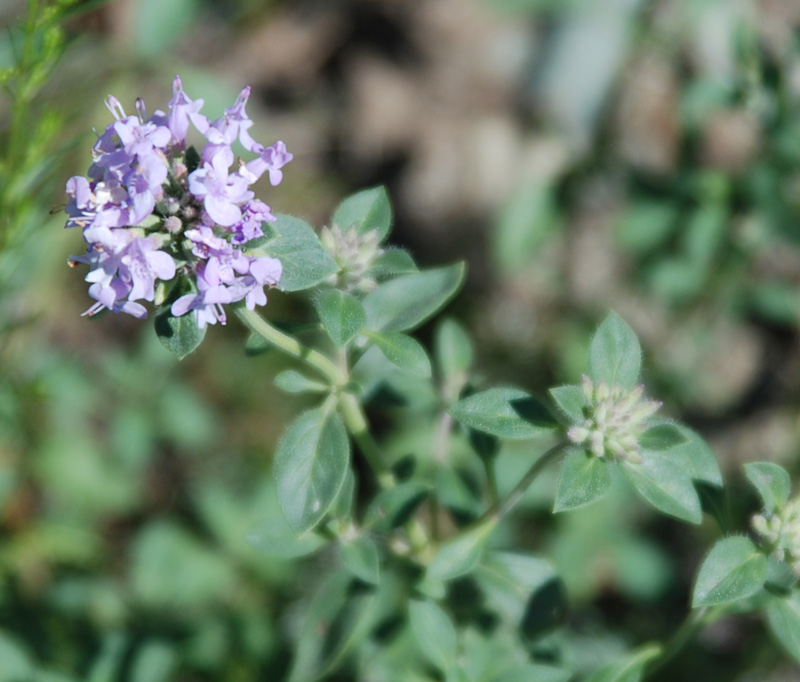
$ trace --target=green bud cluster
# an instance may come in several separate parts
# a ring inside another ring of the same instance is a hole
[[[594,456],[601,458],[608,457],[633,462],[641,461],[639,453],[639,438],[647,426],[646,422],[660,406],[660,402],[643,399],[644,388],[641,384],[629,389],[617,385],[610,386],[602,381],[595,386],[588,376],[584,375],[581,382],[581,387],[586,404],[584,409],[585,421],[568,429],[567,436],[573,443],[586,446]]]
[[[771,512],[764,512],[753,517],[752,526],[761,538],[762,542],[774,557],[789,564],[794,572],[800,577],[800,496],[787,503],[782,509]]]
[[[331,255],[339,267],[339,271],[327,280],[331,285],[343,291],[365,293],[376,288],[378,284],[369,273],[375,260],[383,251],[379,245],[380,237],[376,229],[361,235],[355,226],[344,232],[335,224],[332,228],[322,227],[320,238],[324,247]]]

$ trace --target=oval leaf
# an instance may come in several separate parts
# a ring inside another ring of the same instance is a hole
[[[331,339],[338,347],[343,347],[362,330],[366,322],[366,314],[360,302],[353,295],[334,289],[330,289],[321,293],[315,300],[315,307],[323,326]]]
[[[377,546],[370,537],[363,535],[352,542],[342,544],[340,548],[340,555],[344,563],[356,577],[367,583],[378,584],[380,575],[380,558]]]
[[[323,517],[336,499],[347,473],[350,453],[349,440],[340,418],[334,413],[329,415],[322,407],[304,413],[293,422],[280,441],[276,450],[274,467],[279,502],[289,524],[299,534],[314,527]]]
[[[274,379],[275,386],[288,393],[296,394],[308,392],[327,392],[330,388],[324,384],[313,380],[294,370],[286,370],[277,374]]]
[[[692,607],[729,603],[749,597],[760,591],[767,577],[767,557],[760,552],[748,538],[737,536],[725,538],[716,543],[703,562],[699,571],[693,592]]]
[[[415,328],[444,306],[460,287],[465,271],[464,263],[459,263],[451,266],[423,271],[398,277],[383,283],[365,297],[363,304],[367,314],[369,329],[387,332],[406,331]]]
[[[197,325],[194,314],[186,314],[179,317],[173,317],[168,306],[163,311],[156,315],[154,323],[156,334],[163,345],[181,360],[198,348],[205,336],[206,328],[200,329]]]
[[[655,508],[666,514],[697,525],[702,519],[702,510],[700,501],[689,472],[682,467],[680,462],[671,458],[671,451],[663,453],[642,450],[640,463],[621,462],[621,470],[641,496]]]
[[[617,314],[611,312],[600,325],[591,342],[589,353],[589,377],[596,383],[603,381],[609,386],[618,385],[624,388],[632,388],[639,377],[641,366],[641,349],[635,333]]]
[[[452,667],[455,661],[457,645],[457,636],[455,627],[449,616],[436,604],[430,601],[412,600],[409,604],[409,621],[413,636],[420,650],[429,662],[441,670],[446,671]]]
[[[685,438],[685,442],[671,448],[669,457],[688,473],[692,480],[707,483],[713,486],[722,487],[723,481],[717,460],[712,450],[700,435],[687,427],[676,423],[675,426]]]
[[[744,465],[746,476],[756,489],[766,510],[772,512],[783,507],[789,499],[791,484],[789,473],[779,465],[769,462],[751,462]]]
[[[358,192],[346,198],[339,204],[332,217],[332,224],[337,226],[345,233],[354,226],[360,236],[372,230],[376,230],[381,242],[387,237],[392,225],[392,208],[385,188],[381,186],[372,188]]]
[[[786,598],[775,598],[770,601],[766,612],[769,629],[772,634],[794,660],[800,663],[800,592],[795,591]]]
[[[282,266],[282,275],[278,286],[281,290],[289,292],[307,289],[321,282],[338,271],[338,266],[330,254],[324,249],[312,227],[304,221],[288,215],[276,215],[276,221],[267,224],[271,237],[262,245],[251,251],[256,255],[266,255],[280,259]]]
[[[434,345],[437,365],[443,377],[447,379],[466,373],[472,365],[473,357],[473,349],[468,333],[461,325],[451,318],[445,318],[436,329]]]
[[[380,278],[417,272],[418,269],[412,257],[407,251],[397,248],[385,248],[382,253],[375,258],[369,270],[369,274],[373,277]]]
[[[424,347],[410,336],[399,333],[386,333],[366,332],[367,336],[384,355],[387,359],[399,368],[421,377],[430,377],[432,370],[430,361]]]
[[[669,449],[687,442],[687,438],[676,425],[668,423],[662,423],[651,427],[644,431],[639,439],[640,448],[656,451],[660,451]]]
[[[608,468],[608,463],[583,451],[572,450],[565,457],[561,466],[553,512],[557,513],[573,509],[593,503],[605,495],[611,485],[611,478]]]
[[[466,426],[503,438],[512,439],[524,439],[533,438],[549,432],[558,426],[552,416],[544,405],[520,389],[502,387],[489,389],[460,400],[450,408],[451,415],[458,421]]]
[[[552,388],[548,391],[558,407],[572,423],[581,422],[585,417],[583,410],[587,404],[583,392],[579,386],[575,385],[566,385]]]
[[[479,563],[482,554],[485,541],[496,524],[496,520],[490,520],[460,534],[447,541],[438,549],[426,571],[426,580],[434,582],[445,581],[467,574]]]

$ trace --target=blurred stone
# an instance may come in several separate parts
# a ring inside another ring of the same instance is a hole
[[[756,27],[769,50],[776,56],[782,57],[790,48],[796,32],[800,26],[800,4],[795,0],[753,0],[758,13],[752,24]]]
[[[729,173],[738,173],[744,171],[752,162],[762,147],[761,131],[755,120],[747,112],[737,109],[729,109],[716,112],[710,116],[703,129],[701,148],[701,160],[705,164]]]
[[[634,168],[657,175],[669,175],[675,171],[680,150],[679,85],[672,65],[665,59],[650,53],[643,56],[633,63],[626,75],[617,112],[617,131],[620,153]]]

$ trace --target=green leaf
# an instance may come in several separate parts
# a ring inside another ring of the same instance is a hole
[[[257,550],[269,556],[280,558],[294,558],[308,555],[316,551],[326,544],[325,540],[314,532],[297,533],[289,524],[283,514],[275,513],[268,517],[249,532],[246,539],[249,544]]]
[[[663,651],[659,645],[652,644],[644,646],[636,651],[606,665],[597,670],[587,677],[584,682],[640,682],[643,678],[644,668],[650,661],[660,656]]]
[[[387,237],[391,229],[393,217],[392,210],[388,196],[384,187],[374,187],[354,194],[344,199],[337,208],[332,217],[332,224],[338,226],[343,232],[347,232],[351,227],[355,227],[359,235],[363,235],[372,230],[377,230],[381,242]]]
[[[464,263],[454,265],[401,276],[383,283],[365,297],[363,304],[367,314],[367,327],[372,330],[387,332],[407,331],[416,327],[433,315],[449,301],[461,285],[465,271]]]
[[[434,346],[436,361],[442,375],[446,380],[466,373],[472,365],[473,359],[473,349],[468,333],[460,324],[451,318],[444,318],[436,328],[434,339]]]
[[[424,347],[412,337],[401,333],[387,333],[365,332],[365,334],[385,356],[391,362],[396,366],[415,375],[427,378],[431,376],[432,370],[430,361]]]
[[[353,295],[334,289],[330,289],[321,293],[315,300],[315,308],[326,331],[335,344],[340,347],[344,346],[360,332],[366,323],[366,314],[360,302]]]
[[[552,186],[546,186],[525,184],[505,204],[500,212],[493,234],[494,255],[501,272],[513,272],[528,264],[541,245],[547,240],[557,227],[559,216]]]
[[[0,632],[0,661],[2,661],[2,666],[0,666],[0,682],[18,682],[31,679],[34,671],[27,651],[14,639]]]
[[[177,654],[171,645],[163,641],[149,641],[143,645],[136,656],[131,669],[130,678],[131,682],[168,682],[172,677],[177,666]]]
[[[696,607],[734,602],[752,596],[761,590],[767,577],[767,557],[759,551],[748,538],[740,536],[726,537],[716,543],[704,560],[699,570],[693,592],[692,607]]]
[[[374,541],[368,535],[362,535],[354,541],[342,544],[340,548],[340,555],[344,563],[355,576],[367,583],[378,584],[380,575],[380,558],[378,548]]]
[[[611,313],[602,322],[592,340],[589,352],[589,375],[594,383],[604,382],[609,386],[619,385],[623,388],[632,388],[639,377],[641,366],[641,349],[635,333],[617,314]]]
[[[586,406],[586,399],[579,385],[564,385],[552,388],[548,391],[556,404],[568,419],[573,423],[582,422],[585,417],[583,410]]]
[[[675,426],[685,438],[685,442],[672,447],[669,454],[670,458],[676,462],[694,481],[707,483],[713,486],[723,487],[723,481],[717,460],[709,446],[699,434],[685,426],[676,423]]]
[[[376,598],[374,590],[352,581],[348,572],[337,572],[329,575],[319,587],[304,613],[303,625],[297,644],[288,682],[310,682],[323,678],[340,665],[345,656],[362,642],[369,632],[374,622]]]
[[[766,613],[768,626],[771,633],[787,652],[796,662],[800,663],[800,591],[795,590],[786,598],[775,597],[770,600]]]
[[[752,462],[744,465],[745,473],[748,479],[757,490],[765,509],[770,512],[783,508],[789,498],[791,487],[791,480],[788,472],[779,465],[769,462]]]
[[[668,423],[662,423],[651,427],[644,431],[639,439],[639,444],[641,448],[654,451],[661,451],[670,449],[676,446],[687,442],[687,438],[680,429],[676,425]]]
[[[303,290],[313,287],[338,271],[338,266],[329,253],[324,249],[312,227],[304,221],[288,215],[276,215],[277,220],[268,224],[272,236],[262,245],[252,250],[255,255],[266,255],[280,259],[283,268],[281,279],[278,286],[281,290],[289,292]]]
[[[643,450],[640,463],[621,462],[620,468],[639,494],[655,508],[666,514],[697,525],[702,519],[701,503],[690,475],[681,465],[680,461],[672,458],[670,450],[664,453]]]
[[[431,601],[411,600],[409,604],[409,621],[412,633],[420,650],[429,662],[442,671],[447,671],[454,665],[457,651],[457,635],[455,627],[451,619],[438,605]]]
[[[350,447],[348,437],[340,418],[334,413],[329,413],[322,407],[302,413],[290,426],[278,444],[275,456],[274,468],[279,502],[290,526],[300,533],[309,530],[319,523],[336,499],[347,473],[350,454]]]
[[[544,405],[522,390],[508,387],[497,387],[475,394],[461,400],[450,408],[451,416],[464,425],[502,438],[518,440],[532,438],[548,433],[554,429],[557,425],[553,417]]]
[[[430,492],[429,486],[416,481],[408,481],[382,491],[374,498],[367,511],[364,522],[366,526],[380,532],[389,531],[402,525],[411,518],[414,512]]]
[[[311,379],[300,373],[294,370],[284,370],[276,375],[274,379],[275,386],[287,393],[297,394],[309,392],[314,393],[323,393],[328,391],[329,387],[324,384]]]
[[[561,466],[553,511],[556,513],[573,509],[593,503],[603,497],[610,487],[611,479],[608,469],[608,463],[581,450],[570,450],[564,459]]]
[[[486,539],[496,524],[496,520],[489,520],[469,530],[463,532],[453,537],[439,547],[426,571],[426,580],[435,582],[440,581],[447,581],[467,574],[473,570],[480,560]]]
[[[618,239],[623,247],[638,254],[645,254],[658,248],[671,236],[678,224],[679,211],[677,206],[671,202],[640,200],[631,204],[627,210],[622,216],[616,230]]]
[[[200,329],[197,325],[194,314],[188,313],[179,317],[172,316],[168,305],[156,315],[154,322],[155,331],[161,343],[181,360],[195,350],[202,342],[206,332],[206,328]]]
[[[550,563],[536,556],[507,552],[494,552],[487,556],[475,572],[475,578],[492,605],[515,625],[524,639],[532,641],[561,624],[564,619],[567,607],[565,589]]]
[[[412,257],[407,251],[397,248],[387,248],[374,259],[368,273],[373,277],[380,278],[418,272],[418,268],[415,263]]]

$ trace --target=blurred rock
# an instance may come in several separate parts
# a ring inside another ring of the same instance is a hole
[[[672,64],[664,58],[652,53],[642,55],[632,64],[625,76],[617,112],[617,132],[620,153],[634,168],[657,175],[671,175],[675,170],[680,149],[679,86]]]
[[[760,127],[750,114],[740,109],[729,109],[716,112],[707,120],[702,133],[701,156],[702,163],[729,173],[740,173],[748,168],[762,147],[762,139]]]

